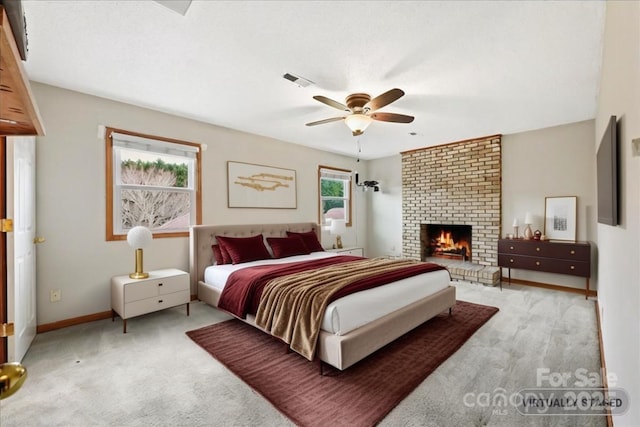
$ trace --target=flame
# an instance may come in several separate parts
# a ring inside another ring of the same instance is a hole
[[[462,248],[466,248],[466,252],[467,256],[471,254],[471,245],[465,240],[461,240],[457,242],[453,240],[452,233],[449,231],[441,230],[440,236],[437,240],[439,247],[438,252],[444,252],[457,250],[461,250]]]

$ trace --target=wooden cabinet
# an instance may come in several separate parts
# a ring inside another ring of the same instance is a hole
[[[540,241],[532,240],[508,239],[499,239],[498,244],[498,266],[508,268],[509,280],[512,267],[513,268],[586,277],[586,287],[585,294],[588,298],[589,290],[589,279],[591,275],[591,245],[587,242]]]
[[[30,86],[29,80],[24,69],[14,37],[4,8],[0,5],[0,135],[44,135],[44,128]]]
[[[112,321],[117,313],[123,320],[123,333],[126,333],[126,319],[179,305],[185,304],[189,316],[190,287],[189,274],[183,271],[175,269],[149,271],[149,277],[144,279],[132,279],[127,275],[112,277],[111,282]]]

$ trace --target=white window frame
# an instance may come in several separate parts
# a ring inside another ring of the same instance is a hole
[[[128,229],[122,228],[122,215],[120,202],[123,190],[152,190],[188,193],[190,202],[190,211],[189,226],[180,228],[152,229],[154,237],[176,237],[188,236],[190,226],[200,223],[201,213],[201,189],[200,170],[201,148],[200,144],[179,141],[166,138],[144,135],[116,129],[107,128],[105,137],[107,144],[107,196],[107,209],[110,213],[107,217],[107,240],[125,240]],[[123,184],[121,178],[122,149],[137,151],[144,153],[155,153],[177,157],[188,166],[188,187],[173,187],[132,184]]]
[[[318,208],[319,222],[322,225],[326,225],[326,223],[323,212],[323,201],[328,200],[342,200],[345,208],[345,219],[347,227],[352,225],[352,197],[353,193],[352,188],[352,171],[344,169],[328,166],[318,166],[318,195],[319,204]],[[341,180],[345,181],[344,190],[346,194],[342,197],[322,196],[322,179],[328,179]]]

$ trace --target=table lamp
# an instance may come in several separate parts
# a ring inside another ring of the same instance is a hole
[[[143,279],[149,277],[149,274],[143,271],[143,248],[147,247],[151,243],[153,236],[151,232],[148,228],[141,226],[136,226],[129,230],[127,237],[128,244],[135,249],[135,272],[130,274],[129,277],[135,279]]]
[[[346,233],[346,220],[333,219],[330,224],[329,231],[331,235],[336,235],[336,242],[333,248],[339,248],[337,249],[343,248],[341,237],[342,234]]]

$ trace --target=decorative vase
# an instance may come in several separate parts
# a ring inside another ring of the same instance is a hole
[[[523,232],[525,240],[526,239],[532,239],[533,235],[533,232],[529,224],[526,224],[526,227]]]

